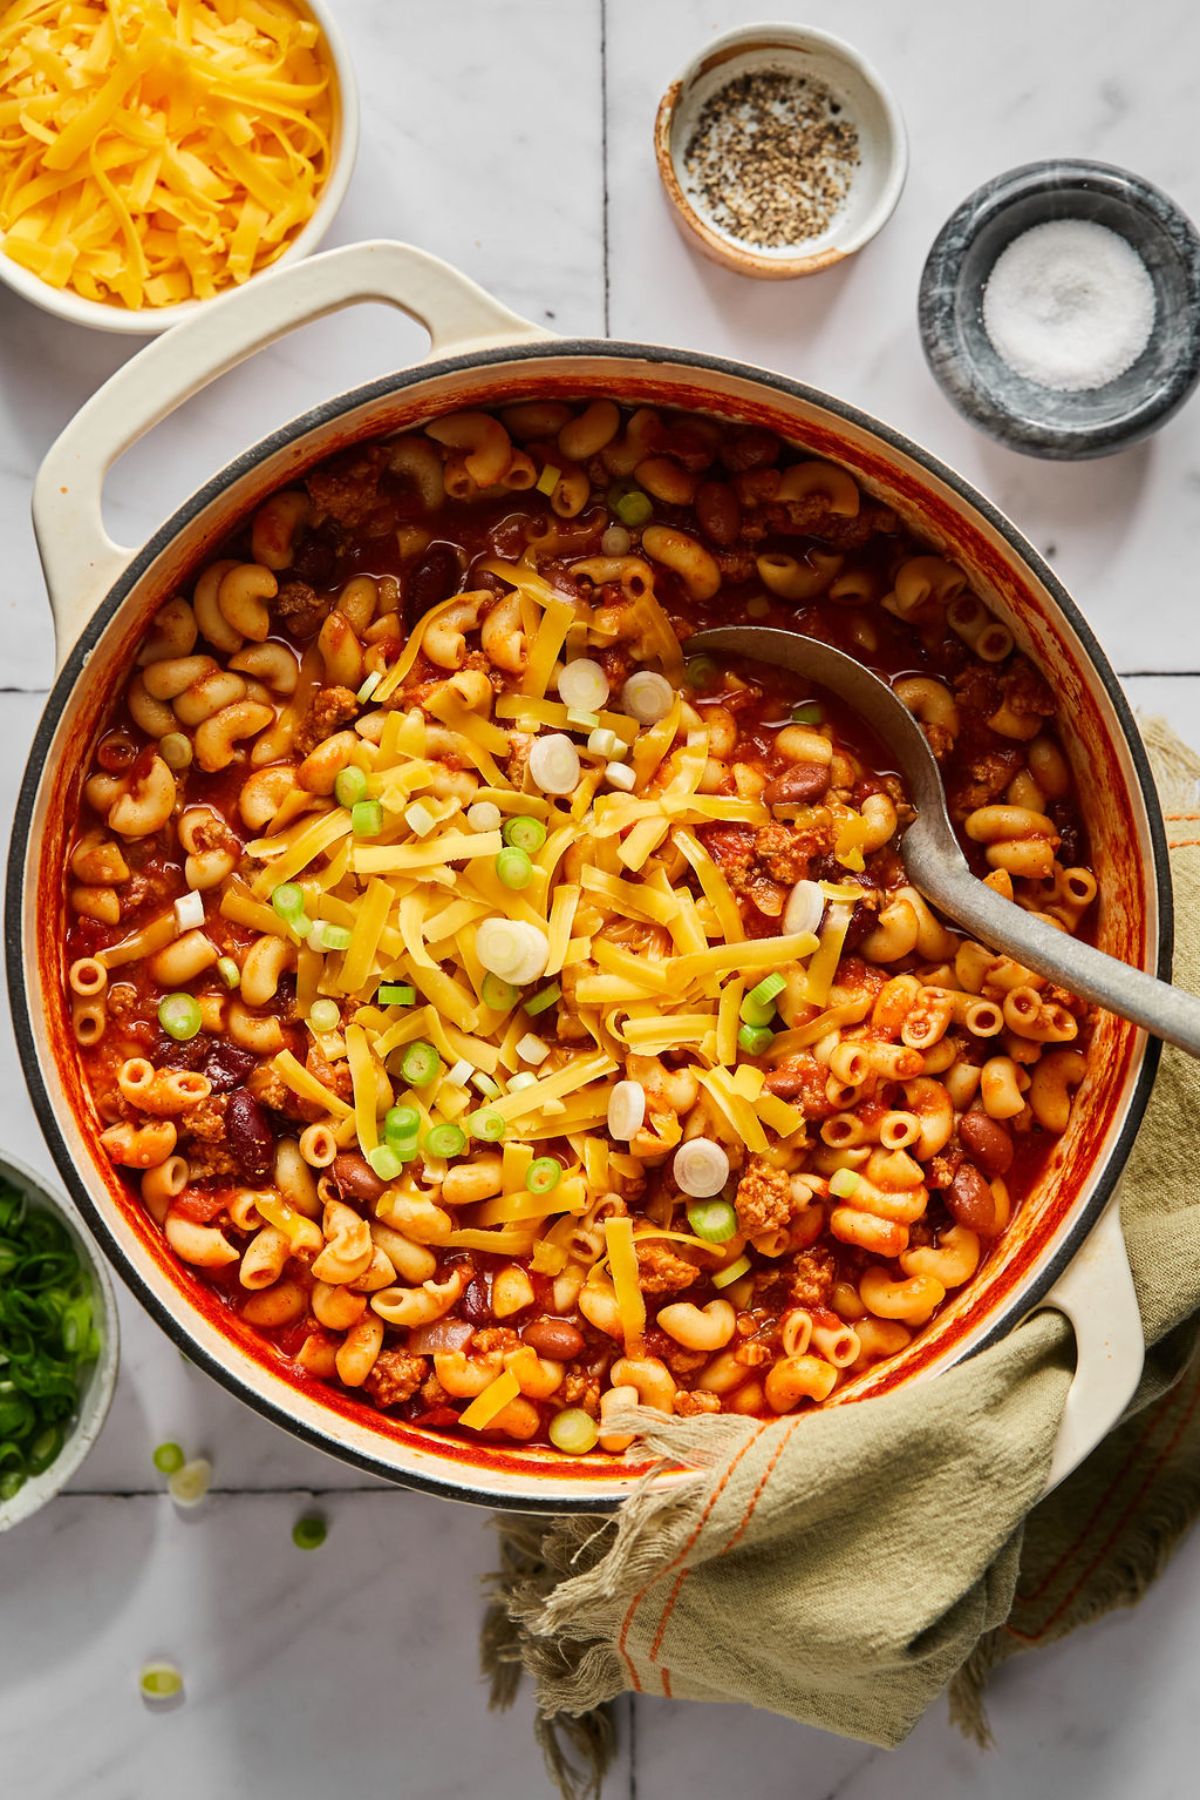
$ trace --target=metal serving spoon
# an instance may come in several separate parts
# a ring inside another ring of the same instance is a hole
[[[1200,1058],[1200,1000],[1119,961],[1032,915],[983,883],[971,871],[950,823],[940,770],[920,724],[887,684],[844,652],[806,635],[769,627],[740,626],[705,629],[687,639],[687,654],[723,651],[807,676],[849,704],[873,729],[894,756],[917,816],[900,839],[898,849],[914,887],[953,921],[984,942],[1070,990]]]

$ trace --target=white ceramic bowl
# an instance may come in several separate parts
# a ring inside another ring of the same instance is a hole
[[[96,1319],[102,1340],[100,1355],[87,1374],[76,1415],[59,1455],[41,1474],[29,1478],[9,1501],[0,1501],[0,1534],[35,1513],[64,1487],[85,1459],[102,1428],[112,1400],[119,1358],[119,1325],[114,1295],[104,1261],[84,1228],[73,1203],[50,1188],[28,1166],[0,1156],[0,1177],[25,1191],[31,1206],[54,1214],[66,1226],[90,1275]]]
[[[359,134],[359,104],[353,67],[332,5],[326,0],[300,0],[322,30],[335,80],[335,113],[330,172],[311,218],[269,269],[275,269],[300,260],[316,249],[328,230],[346,192],[356,160]],[[88,300],[68,288],[58,290],[8,257],[0,246],[0,282],[45,311],[68,322],[110,332],[144,337],[154,335],[219,302],[237,288],[222,291],[210,300],[192,300],[168,307],[136,309]],[[264,269],[249,278],[252,283],[268,270]]]
[[[661,99],[655,126],[655,149],[660,176],[678,226],[709,258],[746,275],[767,279],[785,279],[811,274],[834,265],[860,249],[884,226],[899,200],[907,172],[907,136],[899,106],[876,70],[851,45],[827,32],[785,23],[762,23],[732,31],[706,45]],[[697,118],[706,101],[735,77],[762,71],[777,71],[822,82],[858,127],[859,157],[845,202],[822,234],[775,249],[756,244],[724,230],[690,192],[684,158]]]

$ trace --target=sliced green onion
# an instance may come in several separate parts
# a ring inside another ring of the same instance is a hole
[[[361,839],[377,837],[383,829],[383,810],[381,802],[377,800],[360,800],[351,807],[351,821],[353,837]]]
[[[382,670],[373,670],[368,673],[356,693],[357,700],[361,703],[366,703],[371,697],[382,680]]]
[[[163,1475],[170,1476],[183,1467],[186,1459],[181,1446],[173,1441],[166,1441],[156,1446],[152,1458],[155,1469]]]
[[[442,1067],[440,1058],[435,1048],[427,1042],[419,1040],[407,1046],[401,1061],[401,1077],[411,1087],[423,1087],[432,1082]]]
[[[769,1047],[775,1035],[768,1027],[743,1024],[738,1031],[737,1040],[739,1047],[749,1055],[755,1057],[761,1056]]]
[[[415,988],[410,985],[394,983],[385,983],[380,985],[376,995],[377,1003],[384,1006],[397,1005],[409,1006],[414,1003],[416,996]]]
[[[546,1010],[560,1000],[562,996],[562,990],[559,984],[555,983],[524,1002],[524,1009],[528,1015],[535,1016]]]
[[[31,1475],[39,1475],[55,1460],[64,1442],[63,1433],[60,1426],[55,1422],[44,1427],[29,1443],[27,1454],[28,1469]]]
[[[561,478],[561,470],[548,462],[543,468],[536,483],[536,490],[546,496],[552,496]]]
[[[705,1200],[694,1200],[687,1206],[687,1216],[690,1228],[696,1235],[711,1243],[725,1243],[737,1235],[737,1220],[734,1208],[728,1201],[716,1198]]]
[[[824,722],[824,708],[820,702],[812,701],[795,705],[791,711],[791,719],[793,723],[816,726]]]
[[[216,966],[217,974],[228,989],[233,990],[240,985],[240,970],[235,960],[229,956],[223,956],[218,959]]]
[[[713,687],[720,678],[721,672],[719,665],[711,656],[701,655],[689,659],[685,662],[683,674],[685,685],[694,691],[707,691]]]
[[[334,794],[339,805],[347,809],[351,809],[366,796],[368,782],[365,771],[356,765],[351,764],[340,771],[335,779]]]
[[[170,769],[177,771],[184,769],[191,764],[193,757],[193,747],[188,737],[183,733],[171,731],[163,736],[159,743],[159,753]]]
[[[547,835],[546,826],[538,819],[525,814],[508,818],[502,828],[502,836],[505,844],[519,849],[532,856],[544,845]]]
[[[348,949],[352,939],[351,929],[322,920],[312,922],[309,938],[310,947],[320,951],[336,952]]]
[[[561,1163],[554,1157],[545,1156],[534,1159],[530,1164],[526,1174],[525,1184],[528,1192],[537,1195],[548,1193],[558,1185],[563,1172]]]
[[[764,1004],[757,1003],[752,994],[746,994],[740,1004],[739,1011],[740,1019],[744,1024],[753,1028],[762,1028],[770,1025],[776,1016],[776,1008],[773,1001],[769,1001]]]
[[[598,1441],[599,1431],[596,1423],[583,1408],[567,1408],[557,1413],[549,1424],[548,1434],[553,1445],[562,1452],[574,1455],[583,1455],[592,1450]]]
[[[486,1098],[495,1099],[500,1096],[501,1090],[497,1082],[487,1073],[477,1070],[472,1077],[473,1084]]]
[[[732,1284],[749,1272],[752,1266],[748,1256],[742,1255],[726,1267],[714,1273],[711,1278],[713,1286],[719,1289],[723,1289]]]
[[[528,886],[533,877],[533,865],[530,857],[526,851],[513,845],[502,850],[495,859],[496,874],[503,885],[512,890],[521,890]]]
[[[840,1199],[849,1199],[856,1194],[862,1179],[856,1172],[847,1168],[838,1168],[830,1179],[829,1188],[831,1194]]]
[[[503,1138],[505,1130],[505,1121],[502,1115],[493,1109],[479,1108],[468,1115],[467,1124],[471,1136],[486,1142],[498,1142]]]
[[[786,979],[782,973],[775,971],[765,977],[749,991],[748,998],[757,1004],[764,1005],[775,1000],[778,994],[782,992],[786,986]]]
[[[508,1011],[519,999],[519,989],[511,983],[490,972],[484,975],[481,987],[481,995],[485,1006],[497,1011]]]
[[[513,1074],[508,1079],[507,1086],[510,1093],[519,1091],[525,1088],[536,1085],[538,1077],[530,1071],[524,1070]]]
[[[157,1014],[160,1025],[169,1036],[179,1042],[189,1041],[199,1033],[202,1023],[201,1007],[193,996],[185,993],[174,993],[164,997],[159,1004]]]
[[[144,1665],[139,1674],[139,1688],[144,1698],[154,1701],[172,1699],[183,1691],[183,1674],[176,1665],[166,1662],[154,1662]]]
[[[623,494],[617,499],[614,509],[621,522],[630,529],[636,529],[648,523],[653,516],[653,506],[649,496],[637,488]]]
[[[309,1010],[308,1022],[314,1031],[323,1035],[336,1031],[341,1023],[341,1012],[336,1002],[330,998],[319,998],[313,1001]]]
[[[285,882],[276,887],[270,894],[271,905],[276,914],[287,923],[292,924],[303,915],[305,908],[305,895],[303,890],[297,883]]]
[[[460,1154],[467,1144],[467,1137],[460,1127],[454,1124],[445,1123],[434,1126],[425,1136],[425,1148],[429,1155],[440,1159],[449,1158]]]
[[[189,1508],[200,1504],[208,1492],[212,1478],[212,1466],[208,1459],[201,1457],[185,1462],[182,1467],[171,1474],[168,1480],[168,1490],[173,1500],[179,1505]]]
[[[401,1172],[403,1165],[402,1158],[396,1149],[388,1142],[366,1150],[366,1160],[378,1178],[386,1182],[394,1180]]]
[[[327,1527],[323,1519],[315,1515],[307,1515],[297,1520],[292,1530],[292,1539],[294,1546],[303,1551],[316,1550],[323,1545],[327,1537]]]
[[[421,1115],[415,1107],[404,1105],[390,1107],[384,1117],[384,1137],[390,1144],[394,1140],[404,1141],[416,1135],[420,1131]]]

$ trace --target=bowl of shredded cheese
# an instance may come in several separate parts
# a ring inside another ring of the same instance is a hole
[[[143,335],[158,332],[272,267],[311,253],[325,233],[345,193],[357,151],[358,107],[352,68],[330,8],[318,0],[16,0],[0,17],[0,280],[33,303],[71,322]]]

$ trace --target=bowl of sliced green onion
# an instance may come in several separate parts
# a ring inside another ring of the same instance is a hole
[[[118,1363],[119,1331],[115,1300],[108,1276],[71,1203],[48,1188],[33,1171],[10,1159],[0,1158],[0,1533],[24,1520],[59,1492],[82,1463],[99,1434],[111,1403]]]

